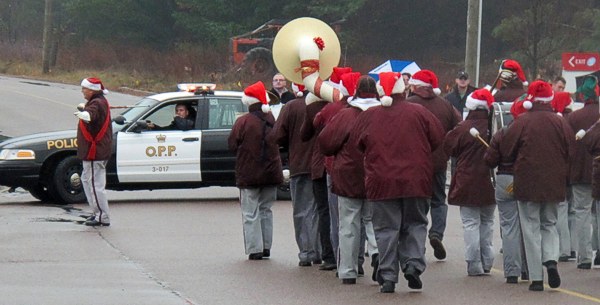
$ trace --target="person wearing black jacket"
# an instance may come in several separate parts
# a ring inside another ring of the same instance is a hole
[[[448,93],[445,97],[459,112],[464,118],[465,108],[465,103],[468,95],[477,89],[477,88],[470,85],[470,79],[468,74],[464,71],[460,71],[457,75],[455,81],[455,85],[450,93]]]

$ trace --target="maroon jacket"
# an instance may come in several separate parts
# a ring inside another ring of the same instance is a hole
[[[408,102],[420,104],[433,113],[436,118],[440,121],[444,131],[444,135],[455,127],[462,119],[462,115],[453,107],[451,103],[443,98],[436,95],[431,87],[416,87],[412,96],[407,99]],[[443,148],[441,145],[438,149],[434,151],[433,156],[434,172],[445,172],[447,167],[447,162],[449,158],[445,153]]]
[[[306,115],[300,131],[302,140],[304,141],[313,143],[311,162],[311,179],[316,179],[323,178],[325,174],[325,157],[320,151],[318,142],[316,139],[321,129],[316,129],[313,123],[315,117],[322,109],[330,103],[326,101],[318,101],[306,106]]]
[[[112,139],[113,135],[111,118],[109,104],[103,94],[94,94],[85,105],[84,111],[90,112],[90,122],[83,124],[94,139],[97,136],[105,123],[106,119],[109,119],[108,127],[101,139],[96,142],[96,156],[94,160],[109,160],[112,153]],[[88,161],[93,159],[88,158],[88,153],[91,146],[91,142],[86,140],[81,129],[81,126],[78,122],[77,135],[77,140],[78,146],[77,155],[79,159]]]
[[[486,150],[486,146],[470,134],[470,129],[474,127],[478,130],[482,138],[488,138],[488,112],[485,110],[471,110],[464,122],[459,123],[455,128],[446,135],[443,147],[447,155],[457,158],[457,165],[451,180],[451,184],[448,196],[448,203],[452,205],[478,207],[495,204],[495,192],[491,180],[490,169],[486,164],[483,158]]]
[[[545,203],[546,202],[553,203],[565,201],[568,162],[573,153],[575,135],[564,118],[554,113],[549,104],[534,103],[533,108],[518,117],[507,130],[500,148],[500,154],[506,156],[508,160],[514,161],[514,195],[517,200]]]
[[[350,135],[349,145],[355,144],[364,155],[365,177],[365,184],[367,195],[367,199],[374,200],[415,197],[430,198],[432,193],[433,165],[432,154],[435,149],[441,146],[445,132],[439,120],[423,106],[403,101],[402,97],[396,96],[391,106],[387,107],[373,107],[363,112],[359,115]]]
[[[236,120],[232,128],[228,141],[229,149],[236,153],[236,185],[240,188],[270,186],[282,184],[283,179],[279,149],[278,145],[272,140],[267,140],[267,136],[272,130],[275,120],[272,113],[262,113],[260,102],[249,106],[249,113],[245,114]]]
[[[313,121],[313,125],[315,130],[322,130],[331,119],[341,110],[348,106],[347,100],[349,96],[345,96],[341,101],[334,103],[330,103],[323,108],[319,113],[317,113]],[[331,173],[333,166],[333,156],[325,156],[325,168],[328,173]]]
[[[513,169],[514,163],[505,156],[500,155],[500,148],[502,145],[502,140],[506,131],[510,126],[510,124],[497,131],[493,136],[489,144],[491,146],[485,151],[484,159],[487,165],[491,168],[497,167],[497,174],[500,175],[500,174],[513,175],[514,171]]]
[[[275,126],[271,135],[276,143],[288,149],[289,167],[291,177],[292,176],[311,173],[311,161],[313,145],[315,138],[307,142],[301,140],[300,130],[305,118],[306,110],[306,106],[304,97],[290,101],[283,107],[277,120]]]
[[[348,107],[339,111],[321,132],[318,137],[319,145],[322,153],[327,156],[334,156],[332,170],[329,172],[332,179],[332,192],[341,196],[353,198],[366,198],[364,182],[364,174],[363,155],[356,145],[352,145],[348,143],[349,136],[350,132],[362,110],[356,107]]]
[[[593,161],[592,176],[592,197],[596,200],[600,200],[600,123],[594,123],[587,133],[581,141],[583,142],[588,151],[592,156]]]
[[[583,141],[576,141],[575,148],[575,154],[570,163],[570,184],[590,184],[592,181],[592,169],[590,165],[592,162],[592,155],[587,151]],[[569,114],[566,118],[574,133],[581,129],[586,130],[590,128],[600,117],[597,100],[592,102],[586,102],[583,108],[580,109]]]
[[[526,91],[523,86],[523,83],[517,78],[505,85],[495,94],[494,93],[494,98],[496,102],[513,102],[517,98],[521,96],[526,93]]]

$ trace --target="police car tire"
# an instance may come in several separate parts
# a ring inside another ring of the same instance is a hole
[[[75,156],[68,156],[58,162],[54,170],[48,187],[51,195],[54,197],[57,203],[70,204],[81,203],[86,201],[85,194],[81,185],[77,187],[72,187],[70,180],[71,175],[76,172],[81,176],[82,168],[82,162]]]
[[[37,199],[43,202],[48,202],[53,200],[53,198],[47,189],[44,189],[44,187],[40,185],[36,185],[38,186],[27,188],[27,190],[32,196]]]

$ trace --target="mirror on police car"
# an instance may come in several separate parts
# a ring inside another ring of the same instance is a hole
[[[119,125],[124,125],[126,122],[126,118],[121,115],[119,115],[114,118],[113,117],[113,122],[114,122]]]
[[[132,131],[136,133],[141,133],[143,129],[144,130],[147,130],[148,128],[148,124],[146,121],[142,120],[134,122],[136,123],[133,128]]]

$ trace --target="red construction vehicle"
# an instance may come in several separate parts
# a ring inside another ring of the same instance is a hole
[[[277,33],[289,20],[279,19],[273,19],[254,30],[231,38],[230,40],[231,60],[232,65],[238,67],[238,70],[242,70],[252,75],[257,75],[274,74],[275,68],[271,52],[273,41]]]
[[[231,38],[230,39],[231,62],[232,66],[237,67],[237,71],[242,71],[251,75],[258,76],[272,76],[276,71],[272,55],[272,47],[274,39],[277,33],[289,20],[285,19],[272,19],[254,30]],[[345,21],[343,19],[330,24],[334,31],[339,32],[341,24]]]

